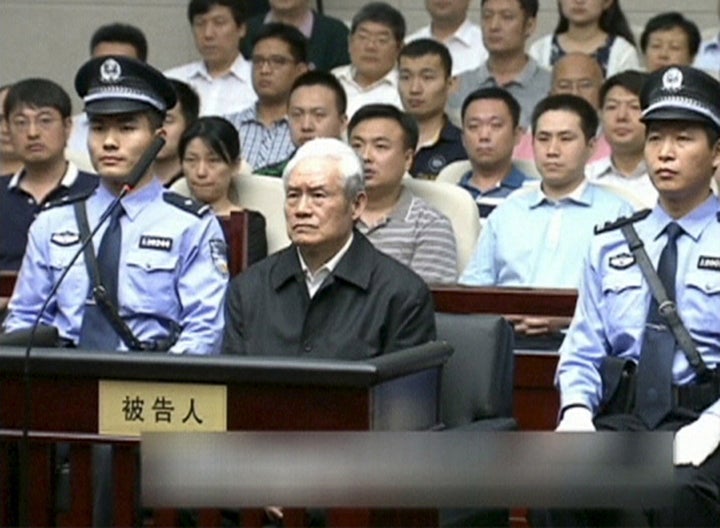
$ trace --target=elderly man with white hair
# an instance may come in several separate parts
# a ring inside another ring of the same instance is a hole
[[[283,172],[285,192],[285,213],[291,245],[251,267],[231,282],[226,299],[226,324],[222,349],[225,354],[260,355],[291,355],[343,359],[363,359],[421,344],[435,338],[434,310],[431,295],[423,280],[407,267],[377,250],[354,226],[366,205],[362,162],[348,145],[335,138],[317,138],[300,147]]]

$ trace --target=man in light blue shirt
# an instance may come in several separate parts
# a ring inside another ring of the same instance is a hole
[[[76,215],[75,203],[85,208],[90,230],[97,225],[101,216],[126,186],[137,162],[160,133],[166,110],[175,104],[175,91],[162,74],[144,63],[125,57],[113,56],[92,59],[79,70],[75,83],[90,119],[89,151],[101,181],[97,190],[59,201],[40,214],[30,229],[27,250],[4,324],[5,332],[30,328],[63,272],[70,266],[69,272],[41,315],[40,323],[57,327],[60,336],[67,344],[83,346],[84,318],[96,308],[87,266],[82,255],[72,267],[70,261],[80,248],[82,235]],[[218,354],[224,320],[222,308],[228,276],[224,238],[218,222],[205,206],[165,190],[150,168],[120,202],[119,228],[121,236],[116,263],[117,274],[115,280],[96,269],[94,275],[101,275],[100,285],[107,286],[106,278],[117,283],[114,305],[118,314],[144,349],[168,350],[173,353]],[[93,239],[97,263],[101,265],[102,241],[111,221],[104,224]],[[119,332],[112,349],[125,350],[131,348]]]
[[[647,217],[636,222],[636,230],[661,278],[670,275],[665,286],[698,352],[711,374],[706,378],[699,376],[665,324],[655,324],[648,283],[619,229],[594,237],[584,267],[577,310],[560,352],[556,381],[561,394],[561,411],[558,431],[590,431],[601,430],[642,431],[655,430],[674,431],[675,490],[668,507],[647,512],[652,526],[719,526],[720,522],[720,389],[717,371],[720,355],[720,203],[710,190],[711,175],[720,158],[720,105],[711,95],[720,92],[720,82],[694,68],[672,66],[652,74],[641,93],[642,119],[648,127],[645,144],[645,156],[650,176],[659,194],[659,201]],[[610,393],[599,372],[608,357],[621,357],[638,364],[637,388],[626,401],[629,411],[624,412],[606,406]],[[552,525],[615,525],[617,512],[551,512]],[[667,377],[666,384],[648,385],[649,391],[641,391],[641,375],[657,354],[668,345],[670,354],[663,372],[656,371],[656,378]],[[644,397],[652,391],[655,395],[664,393],[670,396],[653,421],[647,418],[651,406]],[[677,266],[662,274],[661,254],[665,263],[670,257]],[[661,340],[648,341],[660,331]],[[680,234],[670,239],[672,231]]]

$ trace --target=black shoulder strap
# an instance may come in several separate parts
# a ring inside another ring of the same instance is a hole
[[[657,273],[648,256],[643,243],[639,238],[632,222],[624,222],[620,228],[644,276],[648,282],[650,290],[658,305],[660,314],[664,318],[688,361],[701,380],[709,376],[709,371],[698,351],[689,332],[682,321],[677,310],[676,303],[668,298],[667,293]]]
[[[143,350],[144,346],[137,338],[119,314],[117,308],[107,297],[106,290],[99,281],[99,270],[92,241],[89,241],[84,250],[85,263],[90,280],[93,296],[101,312],[129,350]],[[87,240],[90,236],[90,229],[85,205],[85,201],[78,201],[73,204],[76,219],[82,240]]]

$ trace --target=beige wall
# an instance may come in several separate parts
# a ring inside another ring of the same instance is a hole
[[[88,41],[96,26],[113,21],[129,22],[143,28],[149,40],[149,62],[162,69],[191,60],[195,57],[193,42],[185,16],[186,0],[0,0],[0,85],[28,76],[46,76],[59,82],[73,94],[72,82],[76,68],[88,57]],[[678,4],[669,0],[623,0],[623,7],[634,26],[642,27],[647,18],[660,11],[678,8]],[[717,5],[714,0],[683,0],[682,12],[694,20],[704,30],[718,25]],[[405,15],[411,31],[427,23],[423,0],[391,0]],[[326,12],[341,19],[348,21],[365,0],[324,0]],[[540,0],[541,6],[538,35],[551,31],[556,21],[556,0]],[[480,0],[471,0],[472,19],[478,20]]]

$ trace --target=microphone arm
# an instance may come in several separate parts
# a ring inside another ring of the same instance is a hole
[[[28,526],[28,502],[29,482],[27,467],[27,460],[29,448],[28,443],[32,403],[31,392],[30,357],[36,333],[43,315],[51,300],[57,292],[72,266],[90,243],[99,229],[107,220],[118,206],[123,197],[135,187],[146,173],[165,143],[165,139],[158,135],[134,166],[120,192],[100,217],[97,224],[82,242],[79,249],[73,256],[50,291],[42,305],[31,328],[23,361],[24,401],[23,426],[20,448],[20,500],[19,514],[20,526]]]

